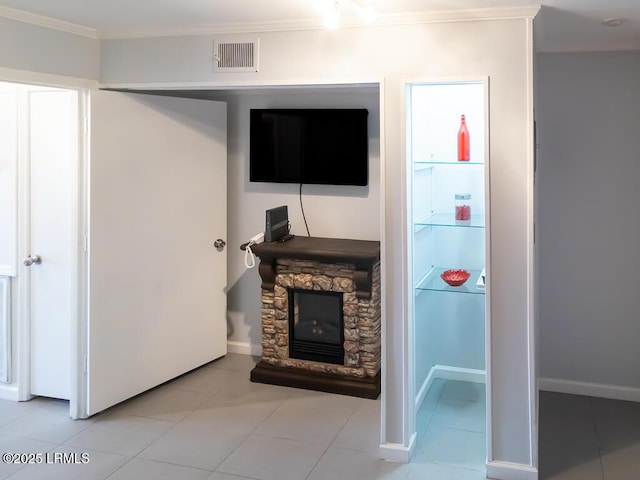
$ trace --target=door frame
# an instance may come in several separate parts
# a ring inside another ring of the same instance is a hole
[[[75,316],[72,322],[71,355],[71,378],[70,415],[72,419],[86,418],[87,404],[88,307],[89,285],[88,281],[89,221],[88,209],[89,205],[89,128],[88,120],[89,116],[89,88],[79,90],[78,107],[79,121],[78,148],[79,152],[75,175],[77,183],[77,195],[75,205],[75,221],[77,228],[77,249],[75,259],[75,283],[76,287]]]
[[[71,383],[70,416],[74,418],[80,418],[86,396],[86,382],[84,378],[84,359],[87,347],[86,331],[87,317],[86,302],[88,286],[87,281],[87,261],[86,248],[82,248],[82,243],[86,242],[88,227],[87,207],[88,203],[88,190],[87,175],[88,167],[87,142],[88,92],[99,85],[97,81],[73,77],[4,68],[0,68],[0,81],[44,87],[51,87],[79,91],[78,112],[78,161],[75,167],[76,189],[76,198],[72,221],[76,225],[78,252],[71,267],[75,279],[74,317],[71,322]],[[7,386],[16,392],[15,400],[24,401],[32,399],[30,380],[31,359],[29,275],[17,273],[11,280],[14,290],[13,298],[15,302],[11,311],[11,324],[14,332],[12,384]],[[24,160],[26,152],[22,151],[18,153],[18,192],[17,196],[18,204],[17,250],[18,260],[25,257],[28,253],[29,227],[25,221],[28,217],[27,207],[29,203],[29,166]]]
[[[86,273],[87,267],[85,241],[87,229],[86,208],[87,201],[86,174],[86,121],[86,91],[82,89],[47,85],[36,85],[40,87],[58,88],[77,92],[78,98],[77,124],[78,128],[78,151],[77,162],[72,166],[75,197],[72,202],[71,224],[74,231],[75,241],[71,248],[76,251],[70,267],[72,282],[72,317],[70,323],[70,380],[70,417],[78,418],[85,395],[79,394],[83,389],[84,380],[79,374],[83,369],[82,364],[86,348],[86,335],[82,335],[86,328],[86,309],[84,308],[87,290]],[[17,298],[18,314],[14,319],[18,334],[19,355],[17,368],[18,392],[19,400],[27,400],[33,397],[31,393],[31,297],[30,281],[32,274],[30,270],[23,269],[17,277]],[[28,141],[23,133],[19,135],[18,174],[18,259],[24,258],[32,253],[30,249],[30,218],[31,196],[29,150]],[[26,103],[18,106],[18,117],[20,122],[25,121]]]

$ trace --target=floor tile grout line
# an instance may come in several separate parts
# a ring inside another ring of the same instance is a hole
[[[265,437],[279,438],[283,440],[296,441],[292,439],[270,435],[266,435],[258,433],[259,428],[267,422],[283,405],[285,401],[294,398],[293,396],[289,395],[286,398],[280,401],[278,406],[272,410],[270,414],[268,415],[250,432],[247,435],[241,443],[221,461],[214,471],[217,472],[226,473],[217,469],[239,448],[248,441],[249,438],[254,435],[259,435]],[[356,407],[333,438],[322,454],[309,472],[305,479],[309,477],[318,464],[332,445],[340,432],[357,409]],[[362,403],[361,401],[358,406]]]
[[[30,465],[28,464],[21,464],[20,468],[18,468],[15,472],[11,473],[7,478],[6,476],[6,480],[10,480],[11,477],[13,477],[19,473],[21,471]],[[64,442],[57,444],[56,445],[55,442],[46,442],[47,443],[51,443],[55,444],[55,445],[49,449],[44,452],[44,453],[48,453],[61,446],[65,443]],[[40,442],[44,442],[46,441],[40,440],[38,440],[31,438],[18,435],[10,434],[8,432],[4,432],[8,435],[11,435],[20,438],[39,441]],[[41,452],[34,452],[37,453],[43,453]],[[19,452],[14,452],[17,453]]]
[[[206,468],[198,467],[191,465],[186,465],[178,463],[168,461],[146,458],[136,456],[132,458],[124,464],[126,464],[131,460],[135,459],[143,461],[156,463],[165,464],[202,471],[207,472],[210,474],[214,473],[216,471]]]
[[[178,422],[173,424],[169,429],[153,440],[149,443],[148,443],[140,450],[131,457],[136,458],[139,456],[137,455],[139,455],[152,445],[158,441],[176,428],[180,422]]]
[[[233,450],[219,463],[214,472],[219,472],[218,468],[232,455],[243,445],[247,442],[250,437],[255,434],[260,427],[278,410],[284,401],[283,400],[278,401],[279,405],[272,410],[261,422],[257,424]],[[291,397],[288,395],[287,399]],[[226,473],[221,471],[220,471],[220,473]]]
[[[438,406],[439,405],[445,390],[447,383],[445,379],[444,384],[442,389],[437,397],[437,400],[434,407],[429,415],[422,433],[423,434],[417,435],[417,439],[421,439],[425,437],[427,431],[431,424],[433,417]],[[417,432],[417,426],[416,429]]]
[[[66,443],[57,446],[60,446],[74,448],[78,448],[88,450],[92,452],[105,453],[108,455],[118,455],[122,457],[125,457],[130,460],[136,456],[134,455],[127,455],[126,453],[112,452],[98,448],[79,447],[79,446],[64,442]],[[73,438],[72,436],[67,442]]]
[[[318,459],[305,477],[305,480],[308,480],[309,478],[322,460],[327,453],[330,448],[331,448],[333,441],[325,448],[325,449],[322,454]]]
[[[33,413],[36,411],[40,410],[40,407],[36,406],[31,408],[30,411],[26,412],[15,417],[2,424],[0,424],[0,431],[10,424],[14,422],[15,421],[22,419],[28,415]]]
[[[102,450],[94,448],[87,448],[89,450],[93,450],[98,452],[128,457],[130,459],[123,465],[126,465],[131,459],[139,457],[137,456],[148,448],[154,443],[158,441],[166,435],[177,427],[186,417],[176,422],[157,418],[138,415],[130,414],[129,417],[133,417],[142,418],[171,423],[172,425],[168,430],[163,433],[158,437],[154,439],[149,443],[145,445],[142,449],[131,455],[124,454],[117,452]],[[70,440],[86,431],[89,427],[75,434],[64,442],[65,444]],[[78,447],[69,444],[68,446],[76,448],[84,448],[86,447]]]
[[[190,416],[195,412],[201,409],[204,404],[219,393],[219,391],[211,395],[202,402],[193,410],[186,415],[178,421],[174,422],[168,420],[138,415],[130,415],[142,418],[149,418],[154,420],[158,420],[173,423],[173,425],[165,432],[145,446],[142,450],[138,451],[133,457],[136,458],[149,447],[163,438],[175,429],[180,425]],[[201,393],[199,392],[192,392],[195,393]]]
[[[194,467],[190,465],[185,465],[169,462],[165,462],[146,458],[138,456],[154,444],[160,440],[172,431],[185,421],[191,414],[189,414],[181,420],[177,422],[168,430],[159,437],[154,440],[150,443],[146,445],[143,449],[139,451],[120,467],[121,468],[135,458],[140,460],[149,461],[160,463],[165,463],[178,466],[197,469],[205,471],[212,473],[216,472],[218,467],[242,444],[246,441],[246,440],[251,434],[250,432],[235,449],[220,462],[218,464],[213,470],[198,468],[200,467]],[[210,429],[213,430],[217,430],[215,427]],[[206,426],[202,428],[210,428]]]
[[[333,437],[330,443],[328,448],[334,445],[334,443],[340,434],[344,429],[350,420],[352,419],[356,412],[359,407],[363,404],[363,400],[361,398],[360,401],[357,406],[356,406],[337,432]]]
[[[248,441],[251,436],[260,434],[256,431],[273,415],[274,415],[277,410],[282,407],[283,403],[287,400],[294,398],[290,395],[288,395],[283,399],[277,401],[278,405],[259,423],[250,431],[246,435],[242,441],[227,455],[222,459],[213,471],[215,472],[226,473],[217,469],[237,450]],[[220,390],[214,394],[196,409],[179,422],[180,424],[196,411],[200,409],[204,403],[218,394],[222,390]],[[137,454],[138,455],[148,448],[151,444]],[[282,438],[286,440],[292,440],[290,439]],[[280,438],[282,437],[272,437],[275,438]],[[174,427],[168,431],[173,430]],[[269,436],[267,435],[261,435],[262,436]],[[161,437],[156,440],[157,442]]]
[[[135,457],[131,458],[130,458],[125,462],[108,475],[104,480],[107,480],[112,477],[126,465]]]
[[[447,386],[449,381],[446,379],[444,385],[440,393],[433,409],[424,429],[423,434],[419,436],[419,439],[423,439],[426,437],[427,431],[432,424],[435,413],[442,400]],[[482,468],[479,469],[467,468],[457,465],[438,462],[427,462],[433,464],[443,465],[476,472],[478,471],[482,472]],[[462,429],[457,429],[452,427],[448,427],[440,426],[441,428],[445,428],[453,430],[461,431],[469,433],[486,434],[486,432],[479,432],[470,430]],[[481,467],[485,467],[485,463],[477,466]],[[484,443],[486,450],[486,440]],[[485,425],[486,423],[486,415],[485,417]]]
[[[483,431],[473,430],[462,428],[443,425],[435,424],[433,425],[444,429],[465,432],[469,433],[486,434],[486,431]]]
[[[445,467],[457,470],[462,470],[466,472],[482,472],[482,469],[477,469],[464,467],[460,465],[456,464],[441,462],[426,462],[429,464],[434,465],[445,466]]]
[[[331,442],[329,446],[331,447],[343,449],[363,453],[368,454],[370,453],[366,451],[343,447],[336,445],[335,446],[335,442],[344,429],[356,414],[359,407],[365,403],[363,398],[361,401],[348,418],[334,437]],[[378,418],[380,415],[380,408],[378,408]],[[378,443],[379,445],[381,440],[379,435]]]
[[[595,401],[593,397],[589,396],[588,399],[589,410],[593,427],[594,433],[595,438],[598,449],[598,458],[600,467],[601,477],[603,480],[607,480],[606,479],[604,468],[602,445],[600,439],[598,432],[596,417],[595,407],[594,403]]]
[[[55,448],[63,444],[80,433],[82,433],[82,431],[75,433],[61,442],[48,440],[44,440],[41,438],[35,438],[30,436],[8,432],[3,432],[5,434],[24,439],[41,442],[53,444]]]
[[[92,425],[88,425],[83,429],[77,432],[73,433],[67,438],[61,441],[53,440],[45,440],[41,438],[36,438],[34,437],[16,433],[6,430],[6,429],[10,424],[22,419],[26,418],[26,416],[37,413],[38,411],[42,411],[42,407],[34,407],[31,412],[16,418],[1,426],[0,427],[0,433],[26,439],[53,444],[55,444],[56,447],[61,445],[83,431],[90,427]]]
[[[51,448],[55,448],[63,444],[68,440],[68,439],[60,443],[54,442],[56,441],[51,441],[33,438],[34,437],[29,437],[22,435],[10,432],[0,432],[0,433],[11,437],[15,437],[20,439],[24,439],[39,442],[52,444],[55,445]],[[71,438],[76,435],[75,434],[70,437]]]
[[[127,462],[136,456],[133,456],[121,453],[117,453],[112,451],[108,451],[95,448],[80,447],[64,443],[58,446],[60,446],[78,449],[83,449],[87,453],[95,452],[98,453],[123,457],[127,459]]]
[[[110,476],[117,472],[121,468],[130,463],[133,458],[136,458],[141,460],[145,460],[154,461],[138,456],[153,444],[158,441],[170,432],[174,430],[179,425],[183,422],[196,411],[201,409],[202,406],[209,400],[218,394],[222,390],[218,390],[217,392],[213,394],[206,400],[202,403],[194,410],[187,415],[179,421],[174,424],[171,428],[150,443],[146,445],[143,449],[139,451],[117,470],[113,472]],[[212,473],[218,471],[217,469],[222,465],[227,458],[235,452],[241,445],[245,443],[248,438],[252,435],[253,431],[248,434],[238,446],[234,449],[223,459],[219,463],[214,470],[206,470]],[[108,478],[104,480],[108,480],[109,476]]]

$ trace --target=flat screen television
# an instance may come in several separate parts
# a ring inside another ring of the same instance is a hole
[[[368,111],[364,109],[252,109],[250,113],[250,182],[260,182],[363,186],[368,184],[368,134],[367,123]]]

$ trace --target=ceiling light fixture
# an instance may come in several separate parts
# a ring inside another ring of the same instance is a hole
[[[316,8],[323,16],[323,24],[326,28],[335,29],[339,26],[341,13],[343,8],[350,10],[357,14],[363,21],[370,23],[374,21],[376,17],[376,13],[366,0],[315,0]]]
[[[621,18],[609,18],[608,19],[604,19],[601,23],[605,26],[612,27],[616,27],[626,22],[626,20]]]

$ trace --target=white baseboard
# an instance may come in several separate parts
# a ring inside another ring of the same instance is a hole
[[[430,370],[417,395],[415,400],[416,410],[419,409],[427,394],[431,385],[435,379],[453,380],[477,383],[486,383],[486,373],[484,370],[472,369],[439,365],[434,365]]]
[[[400,444],[384,443],[379,446],[379,458],[396,463],[408,463],[412,457],[416,446],[416,435],[414,432],[409,442],[409,446],[405,446]]]
[[[538,480],[538,470],[532,466],[528,465],[496,461],[487,462],[487,478],[501,480]]]
[[[628,387],[604,384],[593,383],[568,380],[547,378],[539,378],[538,385],[539,390],[561,393],[598,397],[610,399],[640,402],[640,388]]]
[[[0,384],[0,399],[4,400],[17,401],[21,400],[19,399],[18,389],[16,385],[4,385]]]
[[[434,367],[432,367],[429,372],[426,378],[420,388],[416,396],[415,403],[415,407],[416,411],[418,411],[424,400],[434,380]]]
[[[260,345],[255,345],[245,342],[227,341],[227,353],[233,353],[247,355],[258,356],[262,356],[262,349]]]

